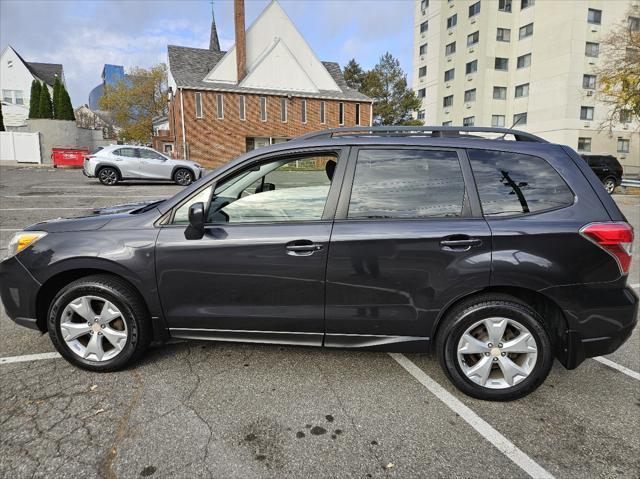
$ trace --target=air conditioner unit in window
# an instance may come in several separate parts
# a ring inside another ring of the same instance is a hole
[[[594,65],[596,63],[595,60],[591,59],[589,59],[588,62],[590,65]]]
[[[593,96],[594,93],[593,90],[587,90],[586,95],[589,96]]]
[[[629,128],[629,124],[625,124],[627,123],[623,124],[622,128],[625,130],[628,130]]]
[[[473,48],[475,47],[470,47],[468,50],[469,53],[473,53],[475,49]]]
[[[445,114],[449,114],[450,113],[450,109],[449,108],[445,108],[444,111]]]
[[[422,11],[421,9],[421,14],[424,15],[426,14],[426,10],[424,8]]]
[[[448,57],[447,58],[447,62],[451,62],[452,61],[452,57],[450,56]]]
[[[586,128],[590,127],[590,123],[588,122],[586,122],[582,125]]]
[[[470,109],[472,107],[472,103],[468,102],[466,103],[465,104],[465,108]]]
[[[466,77],[468,81],[472,81],[473,79],[473,75],[469,74],[470,75],[466,75],[468,76]]]
[[[426,37],[425,33],[422,33],[421,35],[422,39],[425,39]]]
[[[471,22],[469,23],[474,24],[476,23],[476,18],[472,18]]]
[[[445,84],[445,88],[451,88],[451,84],[450,82],[446,82]]]
[[[448,31],[448,35],[453,35],[453,33],[454,33],[452,29],[449,29]]]

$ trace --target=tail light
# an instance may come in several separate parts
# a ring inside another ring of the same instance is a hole
[[[632,258],[632,248],[634,236],[633,228],[627,223],[623,222],[606,222],[604,223],[592,223],[583,227],[580,231],[580,234],[606,251],[615,258],[622,274],[628,274]]]

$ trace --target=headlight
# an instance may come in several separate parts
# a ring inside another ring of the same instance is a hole
[[[14,235],[10,241],[8,247],[8,255],[9,257],[13,256],[26,248],[48,234],[46,232],[38,231],[22,231]]]

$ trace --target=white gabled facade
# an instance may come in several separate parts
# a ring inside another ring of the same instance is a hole
[[[292,91],[315,93],[322,91],[342,91],[339,87],[285,12],[277,1],[273,1],[246,31],[246,67],[247,73],[240,86],[269,90]],[[234,45],[206,77],[205,82],[237,84],[236,46]]]

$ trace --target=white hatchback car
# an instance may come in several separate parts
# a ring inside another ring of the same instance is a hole
[[[111,145],[102,148],[85,157],[83,167],[83,173],[88,177],[97,177],[102,184],[109,186],[125,180],[169,180],[183,186],[189,185],[203,175],[204,169],[197,163],[186,160],[174,160],[167,157],[150,148],[142,146],[116,145]]]

